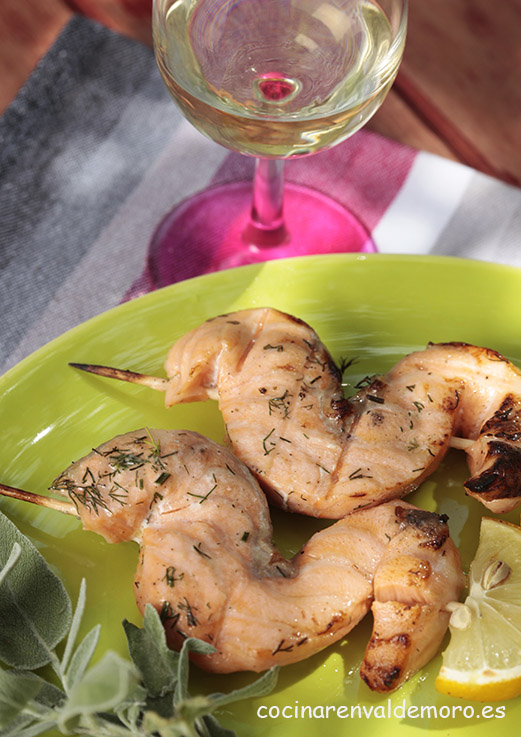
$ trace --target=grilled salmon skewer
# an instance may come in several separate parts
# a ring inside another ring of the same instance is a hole
[[[98,374],[140,383],[165,391],[165,405],[217,398],[234,452],[253,471],[273,502],[283,508],[306,515],[337,519],[359,508],[401,497],[419,486],[437,467],[451,445],[466,451],[472,476],[465,484],[467,493],[481,501],[491,512],[508,512],[521,502],[521,372],[496,351],[459,343],[437,344],[407,356],[385,375],[368,379],[367,385],[352,398],[344,399],[339,370],[314,330],[299,319],[270,308],[258,308],[212,318],[177,341],[169,351],[165,365],[167,379],[86,364],[72,365]]]
[[[446,518],[397,501],[355,513],[312,536],[292,560],[285,559],[272,543],[272,529],[266,497],[251,473],[229,450],[196,433],[174,430],[140,430],[112,439],[72,465],[57,478],[50,489],[67,497],[58,510],[75,512],[85,528],[101,534],[109,543],[135,539],[140,545],[139,562],[134,584],[137,603],[142,612],[149,601],[160,613],[170,647],[179,648],[186,636],[199,637],[215,646],[215,654],[193,656],[201,667],[214,672],[255,671],[300,661],[346,636],[372,607],[374,626],[360,674],[373,691],[393,691],[436,654],[448,624],[447,604],[457,600],[464,584],[459,554],[449,534]]]

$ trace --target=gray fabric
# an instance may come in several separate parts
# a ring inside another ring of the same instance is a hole
[[[5,356],[11,352],[87,251],[94,240],[141,179],[143,174],[161,151],[173,129],[182,119],[169,97],[161,80],[151,50],[81,17],[74,17],[0,120],[0,291],[0,355]]]
[[[477,175],[472,178],[456,211],[440,235],[432,250],[435,254],[466,257],[517,266],[521,266],[521,198],[519,189],[502,183],[488,177]]]

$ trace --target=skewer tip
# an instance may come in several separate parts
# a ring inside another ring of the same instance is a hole
[[[28,502],[74,516],[80,518],[75,505],[71,502],[64,501],[26,491],[21,489],[0,483],[0,494],[9,497]]]
[[[162,378],[127,370],[120,369],[103,365],[69,362],[69,366],[93,374],[104,377],[137,384],[142,385],[155,390],[162,391],[166,390],[168,383],[167,379]]]
[[[451,447],[460,450],[467,450],[474,445],[475,441],[471,439],[467,438],[453,436],[450,438],[449,445]]]

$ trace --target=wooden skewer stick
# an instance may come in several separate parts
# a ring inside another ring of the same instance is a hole
[[[121,369],[106,366],[90,364],[76,363],[70,362],[70,366],[81,370],[87,372],[112,379],[116,379],[142,385],[155,390],[162,391],[166,391],[169,382],[167,379]]]
[[[158,391],[165,391],[169,382],[166,379],[136,372],[105,366],[92,364],[74,363],[70,362],[70,366],[84,371],[108,378],[120,380],[142,385]],[[449,446],[456,449],[463,450],[467,450],[475,441],[471,439],[452,436],[449,441]]]
[[[162,378],[126,370],[105,366],[92,364],[74,363],[70,362],[70,366],[84,371],[108,378],[120,380],[142,385],[158,391],[166,391],[168,383],[167,379]],[[471,439],[452,436],[449,441],[449,446],[456,449],[463,450],[467,450],[475,441]]]
[[[462,450],[466,450],[476,442],[471,439],[452,436],[449,442],[449,446],[456,449]]]
[[[37,494],[23,490],[0,483],[0,494],[20,500],[25,501],[62,512],[79,518],[77,510],[73,503],[59,500],[49,497]]]

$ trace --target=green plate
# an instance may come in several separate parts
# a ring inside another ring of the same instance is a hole
[[[68,368],[68,361],[102,363],[149,373],[160,373],[167,348],[186,331],[217,314],[249,307],[270,306],[293,313],[312,324],[336,358],[356,359],[345,377],[347,392],[365,375],[385,371],[402,355],[425,346],[428,341],[463,341],[494,348],[521,365],[521,271],[496,265],[457,259],[423,257],[334,255],[272,262],[213,274],[177,284],[122,305],[74,329],[30,356],[0,379],[0,465],[2,482],[37,492],[45,490],[54,477],[72,461],[114,435],[144,426],[194,429],[221,442],[224,429],[215,403],[209,402],[163,409],[163,396],[141,387],[113,382]],[[514,735],[521,718],[521,699],[489,706],[483,713],[481,704],[443,697],[435,691],[434,680],[441,663],[439,656],[391,697],[374,695],[360,680],[357,672],[372,625],[368,616],[343,642],[299,664],[282,668],[278,686],[271,696],[241,704],[220,715],[221,721],[243,737],[322,737],[325,729],[333,737],[363,728],[365,734],[419,735],[434,729],[445,735],[486,734],[498,722],[504,735]],[[127,654],[121,620],[141,621],[131,593],[138,548],[132,543],[109,545],[93,533],[83,531],[75,519],[13,500],[1,499],[0,507],[37,546],[59,573],[74,599],[83,576],[87,579],[88,609],[84,623],[85,631],[99,621],[103,627],[98,654],[109,648]],[[450,515],[451,531],[467,567],[474,554],[483,506],[465,497],[462,486],[466,471],[462,455],[453,450],[439,469],[409,500],[423,507]],[[319,525],[311,519],[274,512],[275,539],[286,554],[293,554]],[[193,677],[192,690],[225,691],[251,680],[250,675],[210,676],[198,671]],[[340,714],[324,707],[349,707]],[[518,512],[506,517],[518,523]]]

